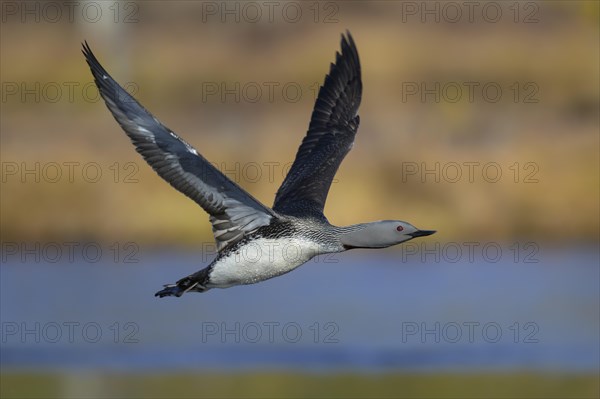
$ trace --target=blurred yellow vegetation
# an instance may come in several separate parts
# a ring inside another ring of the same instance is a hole
[[[597,241],[599,237],[599,149],[598,8],[588,1],[576,6],[548,5],[557,13],[568,11],[565,18],[528,26],[505,24],[478,26],[403,24],[380,4],[373,7],[373,15],[363,16],[367,4],[350,6],[340,2],[340,24],[200,24],[191,18],[172,25],[158,16],[112,33],[99,27],[67,24],[10,25],[2,27],[2,81],[20,83],[75,82],[81,87],[92,80],[78,47],[86,38],[98,57],[119,83],[136,82],[137,98],[155,115],[233,177],[252,194],[269,206],[305,133],[314,101],[314,84],[321,83],[339,45],[339,34],[348,27],[356,40],[362,62],[364,91],[360,112],[361,124],[355,145],[339,170],[325,209],[331,223],[342,225],[381,219],[402,219],[424,228],[438,229],[440,240],[490,240]],[[192,245],[212,239],[207,214],[156,176],[134,150],[101,101],[89,102],[77,90],[74,102],[64,98],[54,103],[12,96],[2,103],[0,155],[4,166],[20,168],[16,175],[3,175],[1,196],[1,240],[130,240],[159,245]],[[503,88],[502,102],[469,101],[464,94],[458,102],[404,97],[407,84],[456,82],[494,82]],[[206,83],[234,84],[277,82],[274,101],[234,101],[232,97],[206,96]],[[37,161],[42,168],[52,162],[62,165],[63,178],[53,183],[42,175],[39,183],[32,174],[20,177],[21,167],[34,168]],[[80,168],[91,163],[99,164],[103,177],[93,184],[84,180]],[[287,101],[279,89],[290,81],[304,89],[298,102]],[[498,165],[503,175],[495,183],[485,175],[481,168],[490,163]],[[66,178],[64,162],[79,162],[72,182]],[[242,169],[250,164],[260,165],[260,178],[249,177]],[[134,183],[123,182],[128,162],[135,163]],[[534,83],[536,103],[523,103],[523,97],[531,92],[525,83]],[[467,177],[469,163],[477,163],[472,183]],[[439,172],[422,175],[423,168],[434,169],[439,162]],[[454,180],[454,165],[460,165],[461,178]],[[120,172],[116,183],[111,165],[116,163]],[[519,101],[513,100],[515,82],[519,84]],[[269,177],[267,163],[274,163],[274,175]],[[406,174],[416,166],[417,174]]]
[[[70,380],[85,381],[85,394],[98,397],[106,397],[117,394],[122,397],[162,398],[166,397],[197,398],[200,391],[204,397],[219,398],[314,398],[320,397],[351,398],[458,398],[502,397],[507,398],[564,398],[568,397],[597,398],[599,393],[598,376],[593,374],[523,373],[500,372],[496,373],[367,373],[363,374],[347,373],[290,373],[278,372],[228,373],[177,372],[163,373],[152,372],[146,373],[63,374],[21,373],[6,373],[2,375],[3,382],[1,389],[2,397],[23,398],[45,398],[49,396],[63,397],[66,390],[74,385]]]

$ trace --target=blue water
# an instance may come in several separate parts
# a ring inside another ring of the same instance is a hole
[[[161,299],[152,296],[162,286],[199,269],[204,264],[202,254],[173,251],[144,251],[135,257],[139,263],[115,263],[111,256],[104,256],[97,262],[62,257],[55,264],[42,257],[39,262],[16,255],[4,256],[0,270],[1,350],[0,364],[3,369],[84,369],[141,370],[208,369],[214,370],[263,369],[339,370],[474,371],[490,370],[600,371],[600,270],[597,248],[541,249],[532,256],[516,256],[507,246],[500,257],[466,256],[407,255],[397,250],[357,251],[313,260],[292,273],[260,284]]]

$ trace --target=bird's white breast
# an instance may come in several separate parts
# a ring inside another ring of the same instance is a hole
[[[242,246],[236,251],[220,259],[213,265],[213,269],[210,275],[209,286],[218,287],[226,287],[235,285],[256,283],[288,272],[303,264],[318,254],[323,252],[323,248],[316,242],[302,238],[281,238],[275,239],[259,238]]]

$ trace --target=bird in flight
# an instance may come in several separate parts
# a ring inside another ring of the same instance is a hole
[[[101,65],[85,41],[82,50],[100,93],[111,113],[148,164],[167,182],[201,206],[209,215],[218,252],[216,258],[205,268],[163,288],[154,295],[159,297],[180,296],[187,292],[203,292],[210,289],[257,283],[290,272],[319,254],[335,253],[357,248],[385,248],[419,237],[434,234],[433,230],[420,230],[409,223],[397,220],[386,220],[341,227],[330,224],[323,212],[329,188],[341,162],[352,147],[359,125],[358,110],[362,94],[361,68],[355,42],[348,31],[341,39],[341,47],[319,91],[307,132],[297,152],[295,160],[277,193],[272,208],[264,205],[213,166],[189,144],[165,126],[119,85]]]

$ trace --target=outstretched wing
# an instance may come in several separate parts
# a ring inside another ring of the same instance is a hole
[[[337,52],[335,64],[331,64],[330,71],[320,89],[311,118],[309,129],[298,151],[294,162],[276,196],[273,209],[279,213],[297,216],[311,216],[322,218],[324,206],[331,183],[343,159],[352,147],[359,123],[357,112],[360,104],[362,92],[361,71],[357,50],[351,34],[347,31],[347,36],[342,35],[341,44],[341,54]]]
[[[86,42],[82,50],[101,94],[108,108],[135,146],[137,150],[158,174],[175,188],[196,202],[209,214],[218,250],[241,239],[244,235],[270,223],[275,214],[225,176],[204,158],[191,146],[162,124],[121,87],[106,71],[97,60]]]

